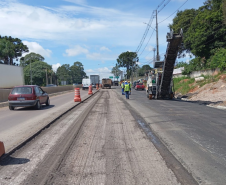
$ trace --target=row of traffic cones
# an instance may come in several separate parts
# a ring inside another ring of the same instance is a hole
[[[74,102],[81,102],[80,92],[80,88],[75,88],[75,93]],[[90,85],[89,88],[88,95],[92,95],[93,94],[92,89],[92,85]],[[99,86],[100,85],[96,84],[96,90],[99,90]],[[100,86],[101,87],[102,87],[101,83]]]

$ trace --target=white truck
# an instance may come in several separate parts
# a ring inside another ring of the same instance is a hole
[[[23,67],[15,66],[10,65],[0,64],[0,88],[5,89],[9,88],[13,88],[15,86],[24,85],[24,80]]]

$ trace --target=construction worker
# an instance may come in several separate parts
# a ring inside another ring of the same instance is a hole
[[[126,97],[126,99],[129,99],[130,86],[128,82],[126,81],[125,80],[124,86],[124,90]]]
[[[122,91],[122,95],[124,95],[124,80],[121,84]]]
[[[131,96],[131,82],[129,81],[128,80],[130,88],[130,93],[129,93]]]

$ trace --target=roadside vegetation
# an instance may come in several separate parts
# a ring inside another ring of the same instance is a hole
[[[226,82],[226,71],[224,71],[216,75],[200,75],[205,78],[204,79],[204,80],[199,82],[195,82],[195,78],[185,77],[186,76],[182,77],[175,78],[173,79],[174,85],[175,94],[176,93],[181,93],[183,95],[188,94],[186,93],[192,92],[192,91],[202,87],[207,84],[215,82],[217,82],[221,79]]]
[[[218,68],[222,71],[226,70],[226,51],[225,47],[226,43],[226,0],[205,0],[204,5],[196,9],[187,9],[183,11],[178,11],[177,15],[173,18],[173,23],[169,25],[169,28],[175,32],[179,32],[182,27],[183,31],[183,44],[179,51],[179,57],[182,58],[186,56],[190,56],[191,57],[189,62],[181,62],[177,63],[176,68],[184,67],[183,75],[189,75],[191,72],[210,69],[214,69]]]

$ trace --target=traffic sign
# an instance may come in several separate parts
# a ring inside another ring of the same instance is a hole
[[[109,76],[109,78],[113,78],[113,76]]]
[[[120,77],[118,76],[114,77],[118,79]]]

